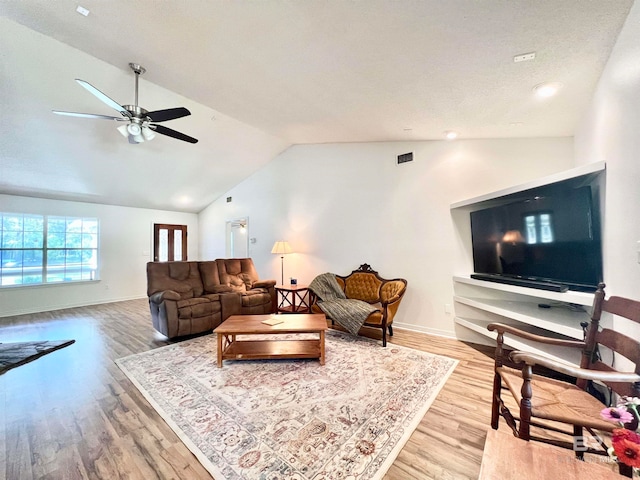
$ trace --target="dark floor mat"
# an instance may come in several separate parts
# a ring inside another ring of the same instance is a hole
[[[12,343],[0,343],[0,375],[8,370],[35,360],[42,356],[72,344],[76,341],[74,340],[62,340],[58,341],[40,341]]]

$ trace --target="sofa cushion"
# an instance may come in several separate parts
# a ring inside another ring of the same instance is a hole
[[[209,261],[205,262],[199,262],[198,265],[202,280],[204,292],[209,293],[221,293],[223,292],[217,291],[221,286],[220,280],[218,272],[218,268],[216,262]]]
[[[271,303],[271,297],[268,293],[264,293],[257,291],[251,290],[253,291],[246,292],[242,294],[242,307],[249,307],[263,305]]]
[[[234,292],[238,292],[242,293],[247,291],[247,287],[245,281],[239,276],[228,276],[227,279],[228,285]]]
[[[220,300],[220,294],[205,294],[201,297],[204,298],[205,298],[212,302],[219,302]]]
[[[203,288],[199,270],[196,262],[149,262],[147,265],[147,294],[150,298],[155,293],[167,290],[171,290],[178,293],[181,299],[187,299],[200,296],[203,292]]]
[[[182,319],[202,317],[211,315],[220,311],[221,307],[219,302],[211,302],[208,298],[201,297],[183,300],[177,301],[178,312],[178,316]]]
[[[237,259],[217,259],[216,263],[218,267],[220,282],[223,285],[229,285],[236,291],[246,291],[251,289],[253,285],[259,278],[254,266],[252,259],[248,258]]]

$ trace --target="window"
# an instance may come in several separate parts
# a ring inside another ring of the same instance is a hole
[[[528,215],[524,217],[526,237],[527,244],[548,243],[554,243],[554,237],[552,223],[552,215],[549,213],[540,213],[538,214]]]
[[[0,213],[0,285],[5,286],[68,282],[97,279],[98,247],[99,224],[97,219],[59,216],[49,216],[13,213]]]

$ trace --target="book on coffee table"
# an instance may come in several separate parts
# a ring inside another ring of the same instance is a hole
[[[284,323],[284,319],[283,318],[279,318],[275,316],[272,316],[271,318],[264,320],[261,321],[261,323],[272,326],[282,323]]]

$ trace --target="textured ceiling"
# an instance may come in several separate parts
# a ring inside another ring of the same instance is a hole
[[[197,211],[260,167],[289,144],[304,143],[418,140],[440,140],[445,130],[457,130],[462,138],[570,136],[587,105],[633,0],[482,0],[257,1],[167,0],[160,2],[79,0],[91,13],[86,17],[76,13],[77,0],[0,0],[0,11],[7,19],[0,26],[3,50],[1,98],[4,112],[17,112],[1,118],[3,133],[0,163],[0,191],[174,210]],[[77,77],[88,81],[121,103],[133,103],[133,80],[127,65],[132,60],[148,68],[141,83],[140,104],[149,110],[186,105],[194,115],[165,124],[202,140],[195,146],[164,137],[144,145],[128,146],[110,122],[59,117],[43,112],[55,109],[111,114],[110,110],[72,81]],[[549,80],[565,84],[559,95],[541,102],[532,98],[532,86]],[[513,63],[513,55],[536,51],[534,61]]]

